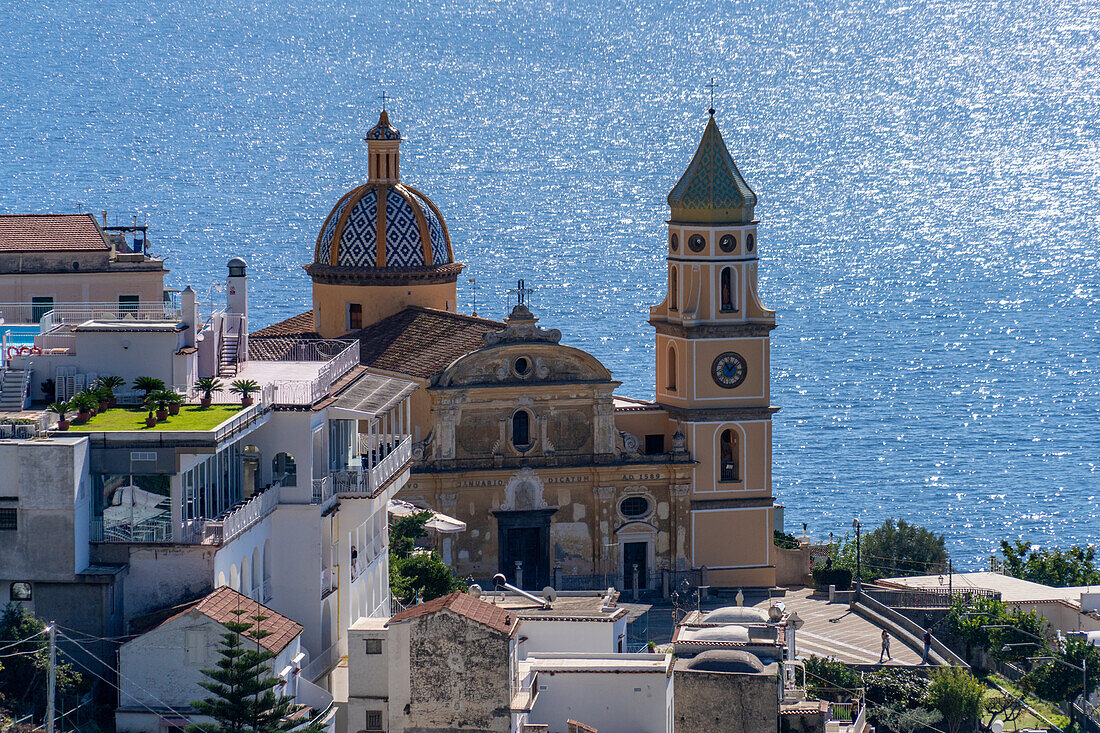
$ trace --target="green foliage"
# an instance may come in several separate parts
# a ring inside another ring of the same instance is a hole
[[[863,674],[863,684],[866,690],[866,699],[873,706],[892,704],[907,708],[918,707],[926,697],[931,683],[929,679],[920,669],[909,667],[880,667]]]
[[[1074,546],[1067,550],[1036,548],[1026,541],[1018,540],[1012,543],[1001,541],[1001,550],[1004,560],[1004,573],[1022,579],[1055,587],[1100,584],[1100,569],[1097,564],[1096,549],[1092,547]]]
[[[1045,700],[1059,703],[1073,700],[1081,695],[1083,678],[1081,670],[1082,663],[1089,672],[1088,679],[1089,695],[1100,689],[1100,649],[1081,637],[1075,635],[1066,637],[1063,645],[1042,656],[1050,656],[1059,661],[1038,662],[1020,681],[1024,690]],[[1034,651],[1030,656],[1038,656]]]
[[[1002,662],[1016,662],[1045,653],[1046,643],[1043,618],[1033,611],[1025,613],[994,598],[975,597],[967,603],[963,598],[955,601],[948,615],[948,629],[971,647],[986,648],[995,659]],[[1034,642],[1035,646],[1028,645],[1003,647],[1014,644],[1026,644]],[[1044,641],[1038,641],[1033,637],[1038,637]]]
[[[33,712],[38,719],[44,714],[46,707],[46,677],[49,667],[48,637],[42,632],[46,627],[45,623],[25,610],[23,606],[11,603],[5,609],[0,619],[0,639],[21,641],[4,650],[3,666],[0,670],[0,693],[7,707],[20,717]],[[72,666],[59,659],[57,665],[57,688],[59,692],[73,691],[81,684],[82,679]]]
[[[948,558],[944,536],[935,533],[922,526],[910,524],[903,519],[896,520],[888,519],[878,528],[863,536],[861,549],[864,580],[872,580],[888,577],[934,574],[947,570]]]
[[[831,585],[835,585],[837,590],[848,590],[852,584],[853,573],[850,569],[842,567],[837,567],[815,566],[812,571],[815,587],[822,589],[826,589]]]
[[[872,719],[875,724],[895,733],[916,733],[932,727],[943,719],[942,714],[938,711],[920,707],[911,707],[904,705],[899,704],[895,705],[884,705],[873,712]]]
[[[121,377],[113,375],[98,377],[94,382],[94,386],[98,388],[101,387],[109,390],[109,394],[113,395],[114,390],[120,388],[125,385],[125,380]]]
[[[967,670],[957,667],[947,667],[934,670],[931,675],[931,682],[926,699],[926,704],[941,714],[949,732],[956,733],[961,730],[964,723],[978,718],[981,712],[985,689],[977,679]]]
[[[262,623],[267,617],[258,615],[251,617],[251,622],[231,621],[224,624],[228,632],[223,634],[215,669],[205,669],[201,672],[209,679],[198,682],[213,696],[191,703],[195,710],[214,719],[213,722],[188,726],[189,733],[278,733],[295,729],[302,724],[302,720],[288,720],[288,716],[295,710],[292,698],[276,696],[274,689],[280,682],[270,673],[269,662],[276,656],[261,646],[259,641],[271,633],[262,629]],[[299,729],[303,733],[321,733],[322,727],[313,723]],[[244,611],[237,611],[238,619]]]
[[[65,420],[68,412],[69,412],[73,409],[70,402],[53,402],[46,407],[47,411],[58,415],[58,420]]]
[[[99,401],[95,395],[87,391],[82,391],[73,396],[69,403],[71,407],[79,412],[93,412],[98,409]]]
[[[825,700],[835,699],[849,699],[853,693],[864,686],[860,674],[842,663],[832,659],[810,656],[804,660],[807,679],[807,690],[818,699]]]
[[[147,376],[139,376],[134,380],[133,385],[134,389],[141,390],[147,398],[153,392],[166,389],[165,383],[159,379]]]
[[[52,403],[56,398],[56,383],[54,379],[50,378],[43,381],[40,384],[41,389],[44,394],[47,401]]]
[[[390,556],[389,569],[391,594],[403,604],[407,605],[420,601],[425,601],[445,595],[455,590],[463,590],[467,587],[455,577],[451,568],[444,563],[436,552],[415,552],[415,540],[428,535],[423,526],[434,516],[431,511],[422,511],[393,521],[390,527]]]
[[[256,380],[248,379],[239,379],[232,382],[229,391],[235,394],[239,394],[242,398],[248,398],[249,395],[260,390],[260,385]]]
[[[203,393],[203,399],[212,399],[213,392],[222,390],[224,385],[220,379],[213,377],[204,377],[199,379],[195,383],[195,388]]]
[[[114,397],[113,392],[111,389],[104,386],[94,386],[89,390],[97,399],[99,404],[107,403]]]
[[[784,549],[799,549],[799,542],[792,534],[786,533],[779,530],[774,530],[773,537],[773,542],[775,546]]]
[[[172,390],[165,389],[154,391],[147,396],[158,409],[166,409],[171,404],[181,404],[182,398]]]

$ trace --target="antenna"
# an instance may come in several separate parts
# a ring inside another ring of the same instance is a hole
[[[711,77],[710,83],[705,86],[709,89],[710,93],[710,106],[709,113],[712,117],[715,113],[714,102],[714,90],[716,86],[715,82],[714,77]]]
[[[550,609],[552,601],[548,601],[508,583],[506,577],[503,573],[498,573],[493,576],[493,581],[496,588],[503,588],[509,590],[533,601],[538,604],[544,609]]]

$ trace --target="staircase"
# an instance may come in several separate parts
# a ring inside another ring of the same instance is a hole
[[[9,368],[3,371],[3,377],[0,383],[0,412],[19,412],[23,410],[27,375],[26,370]]]
[[[238,356],[238,335],[230,333],[225,333],[223,337],[222,348],[219,359],[219,364],[218,375],[221,377],[228,377],[235,376],[237,372]]]

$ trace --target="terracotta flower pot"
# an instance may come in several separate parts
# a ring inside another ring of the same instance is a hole
[[[157,418],[150,416],[145,419],[146,426],[150,428],[155,427],[157,423]]]
[[[98,403],[98,412],[103,412],[108,409],[109,405],[109,401],[102,401]]]
[[[250,397],[242,397],[241,402],[241,407],[247,407],[253,404],[253,398],[249,396]]]
[[[205,409],[210,407],[212,403],[212,398],[206,397],[200,399],[200,407]]]
[[[170,415],[174,416],[179,414],[180,410],[180,405],[176,404],[171,404],[168,409]]]
[[[117,407],[117,397],[112,396],[108,402],[107,404],[108,408],[114,409],[113,408]]]
[[[70,425],[70,420],[59,420],[56,428],[60,431],[65,431],[69,429]]]
[[[80,422],[87,422],[91,418],[92,414],[90,411],[78,411],[77,416],[77,420]]]
[[[157,422],[166,420],[168,416],[168,409],[158,409],[156,412],[156,418]]]

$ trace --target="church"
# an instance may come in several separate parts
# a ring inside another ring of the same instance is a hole
[[[418,386],[411,398],[412,476],[398,498],[454,516],[467,524],[466,532],[436,538],[443,557],[459,576],[485,580],[500,571],[521,587],[659,589],[663,581],[706,570],[705,584],[718,587],[769,587],[776,584],[772,540],[776,517],[771,482],[770,334],[776,315],[763,305],[757,286],[758,248],[755,195],[729,153],[711,110],[694,156],[668,196],[667,294],[648,314],[656,338],[655,401],[616,395],[620,383],[594,356],[569,345],[560,330],[546,327],[527,305],[521,283],[516,304],[502,322],[458,313],[457,280],[465,265],[456,261],[444,215],[428,196],[404,181],[400,165],[401,136],[384,109],[367,136],[367,181],[340,197],[318,232],[313,261],[304,268],[313,283],[312,310],[253,333],[248,339],[249,358],[273,358],[305,339],[357,339],[361,364],[374,373],[408,379]]]

